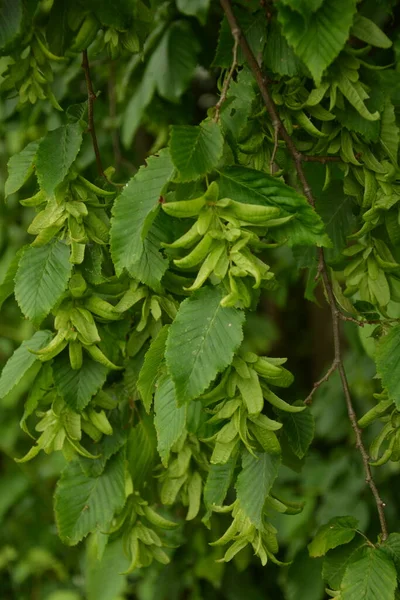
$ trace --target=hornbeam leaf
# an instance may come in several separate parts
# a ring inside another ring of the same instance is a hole
[[[222,506],[232,481],[236,464],[236,456],[231,456],[225,464],[211,464],[210,467],[204,489],[204,501],[208,511],[205,520],[207,521],[211,514],[213,506]]]
[[[377,548],[368,548],[366,552],[366,556],[348,566],[344,575],[341,586],[341,596],[342,600],[378,600],[393,600],[397,583],[397,576],[396,569],[392,561],[383,551]]]
[[[170,151],[173,162],[179,173],[180,181],[191,181],[199,178],[215,168],[222,154],[223,146],[223,137],[219,125],[212,121],[205,121],[198,126],[173,126],[171,130]]]
[[[356,0],[325,0],[318,10],[309,15],[309,19],[304,19],[301,15],[282,3],[278,3],[278,18],[282,26],[283,34],[288,42],[293,47],[295,54],[307,65],[318,87],[320,85],[322,76],[325,70],[339,54],[346,43],[356,10]]]
[[[350,542],[343,546],[338,547],[329,551],[326,555],[323,562],[323,577],[334,590],[339,588],[345,572],[350,563],[354,562],[362,558],[366,549],[366,545],[365,540],[360,536],[358,536]]]
[[[2,370],[0,378],[0,399],[8,394],[19,382],[31,367],[37,361],[37,355],[29,350],[39,350],[48,344],[53,334],[49,331],[44,330],[35,332],[32,338],[23,342],[14,352]]]
[[[55,516],[60,537],[65,544],[73,546],[84,538],[90,532],[107,530],[115,513],[119,512],[123,508],[125,501],[125,471],[123,454],[119,453],[108,461],[104,470],[99,477],[89,477],[83,473],[79,461],[74,461],[67,465],[57,485],[54,500]]]
[[[393,104],[389,101],[387,101],[381,116],[381,123],[380,142],[388,154],[390,159],[396,167],[398,163],[399,135],[399,129],[396,123],[396,119]]]
[[[280,207],[281,211],[280,217],[295,215],[292,220],[281,226],[270,230],[270,234],[278,241],[285,242],[288,246],[299,245],[307,245],[330,246],[330,240],[324,232],[324,225],[320,217],[307,201],[306,198],[278,179],[266,173],[248,168],[236,167],[227,167],[219,171],[220,176],[219,183],[221,197],[228,197],[243,203]]]
[[[72,265],[69,260],[70,252],[69,248],[63,241],[54,240],[44,246],[27,248],[20,260],[15,280],[15,297],[24,315],[39,324],[61,297],[67,286],[71,273]]]
[[[54,383],[58,391],[68,405],[75,411],[82,411],[88,404],[93,395],[96,394],[105,382],[108,371],[107,367],[93,360],[84,353],[82,366],[78,371],[71,368],[68,351],[64,351],[54,359],[53,368]]]
[[[242,328],[244,317],[240,311],[234,308],[226,308],[219,305],[223,295],[220,287],[206,288],[200,290],[187,299],[183,301],[176,317],[169,330],[166,348],[166,358],[167,366],[176,387],[177,399],[179,405],[199,396],[209,385],[217,375],[231,363],[234,353],[240,345],[243,337]]]
[[[142,256],[144,244],[144,239],[157,214],[160,196],[165,185],[172,176],[174,169],[168,150],[164,149],[157,155],[149,157],[147,164],[141,167],[138,172],[130,181],[120,196],[116,199],[113,209],[113,215],[110,234],[111,252],[117,274],[121,274],[124,268],[129,270]]]
[[[151,407],[153,395],[155,388],[155,384],[158,377],[158,371],[164,359],[165,348],[169,325],[165,325],[160,331],[157,336],[152,342],[145,356],[144,362],[139,375],[137,386],[147,413],[149,413]]]
[[[178,407],[176,400],[173,382],[169,375],[164,375],[159,379],[154,399],[154,409],[155,413],[154,422],[157,434],[158,445],[157,446],[163,465],[167,466],[171,448],[184,432],[186,427],[186,415],[187,405]]]
[[[355,536],[358,525],[358,521],[354,517],[348,516],[344,516],[342,517],[336,517],[332,519],[326,524],[320,527],[313,540],[308,546],[310,556],[315,557],[323,556],[329,550],[350,542]]]
[[[82,142],[82,129],[80,123],[71,123],[51,131],[40,141],[37,153],[36,166],[37,175],[40,187],[51,196],[55,189],[64,179],[77,156]]]
[[[241,508],[245,514],[257,528],[262,528],[262,522],[263,508],[267,497],[277,476],[281,460],[280,455],[264,453],[255,453],[255,456],[246,451],[242,455],[242,470],[237,479],[236,485],[237,497]]]
[[[310,410],[297,413],[281,413],[280,415],[284,424],[284,430],[283,430],[287,437],[291,448],[295,455],[300,459],[304,457],[314,437],[314,418]]]
[[[381,338],[378,344],[375,357],[377,368],[377,374],[381,377],[383,386],[387,389],[389,396],[395,403],[397,408],[400,409],[400,325],[396,325],[391,329],[387,335]]]
[[[8,177],[5,184],[5,198],[19,190],[32,174],[34,170],[34,160],[35,160],[39,143],[38,141],[33,141],[26,146],[22,151],[12,156],[8,162],[7,166],[8,168]]]

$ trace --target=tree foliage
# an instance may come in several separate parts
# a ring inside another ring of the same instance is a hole
[[[5,201],[0,204],[0,353],[1,449],[4,465],[0,489],[0,585],[5,598],[56,600],[113,600],[274,598],[320,600],[326,595],[344,600],[396,600],[400,565],[399,498],[395,482],[400,462],[400,328],[399,7],[395,0],[263,0],[165,0],[32,0],[0,0],[0,44],[1,182]]]

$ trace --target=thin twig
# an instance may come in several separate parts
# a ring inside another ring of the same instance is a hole
[[[227,97],[228,92],[229,88],[234,72],[237,67],[237,58],[239,43],[239,31],[232,30],[232,34],[234,38],[234,43],[232,53],[232,63],[228,74],[225,79],[219,100],[215,106],[214,122],[218,122],[220,118],[220,114],[221,108]]]
[[[88,130],[92,139],[92,143],[95,155],[98,172],[102,177],[106,177],[104,173],[102,162],[98,145],[94,121],[94,101],[98,98],[94,92],[90,72],[87,50],[83,50],[82,55],[82,63],[81,65],[84,71],[86,83],[88,99]]]
[[[357,417],[355,413],[341,354],[340,331],[339,322],[340,318],[326,264],[323,249],[319,248],[319,259],[322,266],[321,274],[324,283],[331,312],[334,347],[334,362],[340,376],[350,422],[356,438],[356,446],[361,455],[363,464],[366,482],[374,496],[380,523],[382,541],[387,539],[388,533],[384,509],[384,504],[372,477],[368,454],[363,443],[360,429],[357,422]],[[302,155],[297,149],[280,118],[267,86],[266,80],[249,45],[240,28],[233,12],[230,0],[219,0],[225,13],[227,20],[232,31],[239,31],[239,40],[241,48],[248,64],[253,73],[274,128],[278,128],[281,137],[286,143],[289,152],[295,164],[296,171],[304,193],[311,206],[315,208],[315,200],[302,167]]]
[[[274,143],[273,150],[270,161],[270,173],[273,174],[274,172],[274,167],[275,159],[278,147],[279,133],[279,128],[275,126],[274,131]]]
[[[400,318],[376,319],[365,319],[360,315],[363,320],[359,320],[351,316],[347,316],[340,312],[339,315],[340,319],[344,321],[352,322],[356,324],[361,327],[363,327],[366,325],[375,325],[373,324],[382,325],[392,323],[400,323]]]
[[[304,404],[309,405],[312,403],[313,396],[320,386],[327,381],[330,377],[338,368],[338,362],[336,358],[333,361],[331,366],[323,377],[319,380],[313,384],[313,389],[304,401]]]

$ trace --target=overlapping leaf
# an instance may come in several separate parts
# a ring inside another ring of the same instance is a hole
[[[157,448],[164,466],[167,465],[171,449],[173,445],[180,437],[184,433],[186,424],[186,414],[187,406],[178,407],[173,382],[169,375],[164,375],[159,379],[154,399],[154,408],[155,412],[154,423],[157,433],[157,437],[158,443]]]
[[[34,170],[34,162],[39,144],[39,141],[32,141],[22,151],[13,155],[8,162],[8,177],[5,184],[5,196],[8,196],[19,190],[32,174]]]
[[[44,246],[27,248],[20,260],[15,280],[15,297],[24,315],[39,324],[61,297],[67,286],[73,265],[69,262],[70,252],[69,248],[63,241],[54,240]]]
[[[216,286],[215,288],[203,288],[181,304],[177,315],[169,330],[166,348],[166,358],[167,366],[176,387],[177,399],[180,405],[200,395],[206,389],[217,374],[229,365],[242,340],[242,326],[244,318],[242,313],[238,309],[221,307],[222,291]]]

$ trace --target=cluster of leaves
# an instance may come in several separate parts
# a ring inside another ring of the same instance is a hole
[[[290,150],[280,134],[227,18],[218,5],[204,0],[95,2],[19,1],[0,4],[5,17],[0,27],[1,90],[5,119],[11,124],[32,111],[31,129],[9,159],[4,191],[10,206],[23,205],[23,226],[34,239],[7,255],[0,272],[0,306],[14,298],[23,316],[33,325],[0,373],[0,397],[5,406],[20,396],[25,402],[20,425],[34,443],[17,462],[23,465],[43,452],[61,473],[53,499],[59,538],[70,547],[87,538],[88,598],[114,600],[143,567],[157,579],[165,565],[184,563],[178,548],[191,545],[182,526],[187,521],[206,548],[197,575],[219,588],[226,562],[248,568],[254,555],[262,566],[287,568],[283,587],[286,597],[322,598],[321,568],[328,595],[348,600],[396,599],[400,549],[400,532],[367,531],[368,519],[355,518],[352,505],[333,503],[322,519],[311,520],[317,494],[306,475],[314,429],[322,433],[324,407],[314,412],[300,400],[301,393],[291,391],[294,378],[282,359],[258,348],[248,323],[265,297],[278,298],[285,285],[285,265],[292,259],[291,271],[308,268],[305,298],[313,300],[318,277],[316,248],[324,248],[337,312],[365,326],[356,346],[375,361],[381,390],[368,383],[367,393],[379,401],[359,421],[360,428],[372,424],[370,465],[398,464],[400,457],[399,385],[400,319],[399,184],[397,109],[400,104],[396,38],[383,33],[394,4],[329,0],[233,3],[234,16],[265,74],[271,98],[318,200],[314,208],[302,193]],[[200,117],[190,94],[198,63],[220,72],[221,102],[213,97]],[[103,61],[110,102],[108,121],[93,115],[92,75]],[[145,163],[129,178],[132,165],[127,158],[140,125],[153,136]],[[38,554],[19,568],[28,572],[36,562],[65,575],[51,554]],[[88,100],[71,84],[79,79],[82,51]],[[0,555],[0,569],[17,558],[8,545]],[[104,568],[111,578],[101,593],[94,582]],[[297,544],[287,542],[297,522],[304,528]],[[101,160],[113,154],[116,165],[103,171]],[[309,592],[302,579],[308,574],[318,582]],[[207,55],[210,34],[215,42],[215,56]],[[278,556],[281,541],[287,548],[283,562]],[[318,525],[307,555],[302,551]],[[334,393],[333,415],[342,410]],[[221,24],[218,36],[213,26],[216,17]],[[100,178],[91,168],[96,158]],[[385,424],[376,434],[376,420]],[[201,597],[194,584],[192,598]]]

